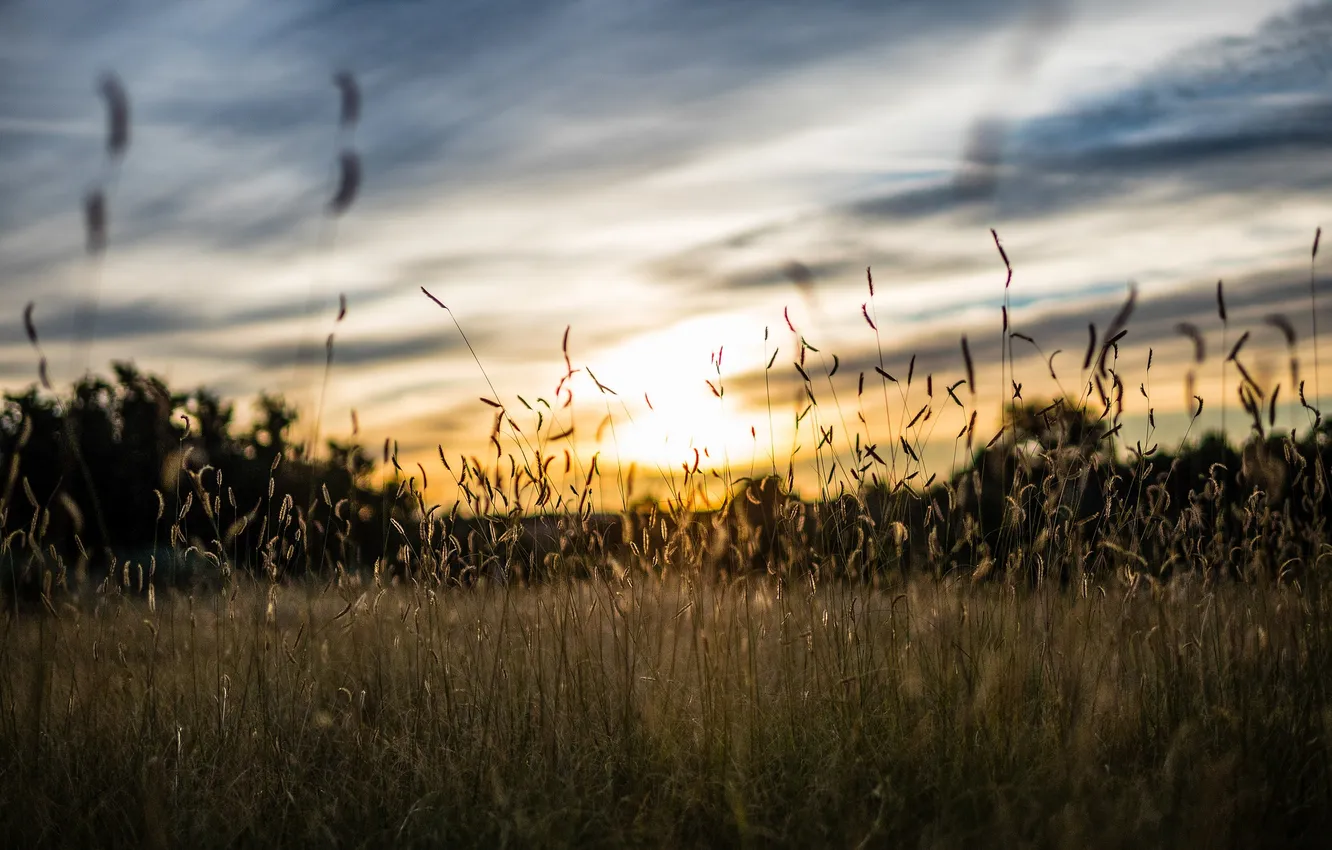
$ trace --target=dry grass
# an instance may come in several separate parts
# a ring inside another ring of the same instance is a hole
[[[8,799],[0,830],[7,846],[188,845],[730,846],[752,844],[863,846],[1315,846],[1328,826],[1331,638],[1325,589],[1171,584],[1155,592],[1017,593],[999,586],[923,581],[895,588],[786,586],[765,579],[724,583],[641,577],[526,587],[485,586],[466,592],[350,585],[340,590],[243,584],[224,595],[144,601],[116,593],[46,618],[4,618],[0,668],[0,750],[9,754],[0,780]]]

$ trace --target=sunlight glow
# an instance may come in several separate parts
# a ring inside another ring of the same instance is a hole
[[[597,378],[620,393],[620,408],[610,410],[616,422],[614,440],[622,463],[634,462],[666,471],[694,462],[694,448],[701,454],[700,469],[728,467],[734,470],[747,469],[755,454],[765,454],[768,440],[767,411],[746,405],[726,392],[726,376],[755,368],[762,353],[763,328],[754,314],[730,313],[696,317],[631,339],[608,350],[595,359]],[[714,357],[721,351],[720,375]],[[718,398],[708,382],[722,394]]]

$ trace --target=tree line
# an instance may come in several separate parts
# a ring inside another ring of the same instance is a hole
[[[622,515],[445,514],[428,508],[412,479],[374,480],[379,463],[398,465],[387,448],[379,461],[358,445],[330,440],[316,453],[291,437],[298,413],[279,395],[259,395],[250,426],[237,428],[234,405],[205,388],[183,393],[127,363],[115,363],[111,377],[85,376],[65,395],[32,387],[5,395],[0,417],[0,531],[0,577],[5,592],[42,592],[80,575],[84,580],[187,585],[223,580],[238,570],[279,580],[299,575],[360,573],[467,583],[483,576],[540,580],[555,575],[587,575],[606,568],[707,569],[733,574],[761,571],[869,580],[911,571],[1033,583],[1120,572],[1157,581],[1183,569],[1236,578],[1295,576],[1314,561],[1332,503],[1325,481],[1332,445],[1321,421],[1302,437],[1255,432],[1238,448],[1213,433],[1173,451],[1135,446],[1126,459],[1113,449],[1117,428],[1070,403],[1018,404],[1006,410],[1004,438],[975,451],[968,466],[924,488],[901,482],[803,501],[776,477],[741,482],[726,505],[712,513],[682,514],[648,504]]]

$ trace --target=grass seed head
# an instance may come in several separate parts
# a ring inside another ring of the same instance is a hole
[[[100,78],[98,89],[107,107],[107,154],[113,158],[119,158],[125,153],[129,145],[130,125],[130,110],[128,96],[125,89],[115,73],[108,72]]]
[[[334,75],[333,81],[339,90],[340,98],[340,126],[346,129],[352,128],[359,122],[361,110],[361,97],[359,87],[354,76],[349,71],[340,71]]]
[[[99,188],[90,192],[85,196],[84,203],[85,224],[87,249],[90,254],[98,254],[104,251],[107,243],[107,217],[105,196]]]
[[[339,179],[336,191],[328,206],[328,211],[331,215],[338,216],[343,214],[349,209],[356,198],[361,184],[362,176],[362,170],[359,156],[354,151],[343,151],[339,158]]]

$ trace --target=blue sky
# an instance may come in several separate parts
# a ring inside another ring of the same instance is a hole
[[[951,383],[963,374],[958,338],[966,332],[981,369],[979,402],[995,412],[1003,270],[989,232],[997,229],[1014,264],[1014,324],[1050,351],[1064,347],[1067,384],[1076,388],[1088,321],[1106,325],[1133,280],[1141,301],[1121,356],[1141,369],[1151,346],[1156,408],[1180,408],[1189,345],[1171,330],[1187,319],[1222,341],[1213,300],[1216,279],[1226,279],[1233,336],[1252,326],[1254,369],[1279,375],[1285,344],[1259,321],[1270,311],[1290,314],[1309,360],[1307,255],[1332,183],[1332,4],[1283,2],[826,2],[659,0],[560,2],[90,2],[6,0],[0,6],[0,265],[0,383],[19,388],[36,375],[20,316],[31,300],[57,382],[81,374],[73,313],[96,292],[99,312],[92,365],[128,358],[182,386],[204,383],[239,399],[273,388],[311,405],[319,375],[295,367],[298,348],[320,351],[343,293],[350,309],[337,334],[324,431],[345,434],[354,407],[368,444],[392,435],[410,456],[481,451],[490,428],[489,387],[446,315],[419,293],[424,285],[453,309],[505,404],[552,394],[565,368],[560,340],[569,325],[572,359],[620,394],[605,398],[583,373],[573,380],[580,449],[672,468],[702,445],[746,464],[761,430],[789,453],[799,379],[784,311],[819,355],[840,355],[828,421],[854,420],[857,376],[880,362],[896,373],[918,352],[918,368]],[[107,169],[97,77],[114,69],[133,104],[131,147],[119,168]],[[352,209],[334,222],[325,213],[338,149],[351,144],[363,157],[364,185]],[[109,184],[110,249],[95,261],[84,253],[80,198],[101,182]],[[359,78],[365,108],[354,134],[340,133],[333,73],[344,68]],[[1017,367],[1029,394],[1053,391],[1035,354]],[[878,339],[861,318],[866,265],[874,268]],[[945,461],[956,427],[940,413],[935,447]],[[793,259],[811,270],[812,284],[795,286],[786,270]],[[723,401],[707,389],[721,347]],[[593,432],[608,412],[615,426],[598,447]],[[782,350],[766,383],[763,368],[775,347]]]

